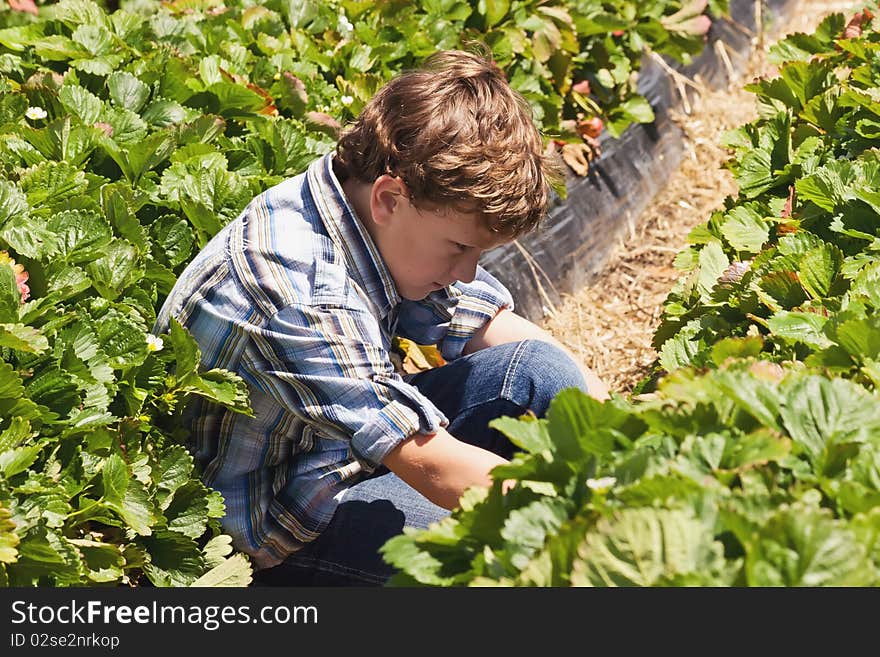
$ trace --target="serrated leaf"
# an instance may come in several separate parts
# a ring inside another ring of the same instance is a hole
[[[842,586],[875,585],[877,581],[877,571],[868,558],[866,548],[858,542],[855,535],[846,525],[845,521],[831,519],[825,510],[798,506],[783,511],[762,531],[761,542],[749,550],[747,571],[750,585],[779,586]]]
[[[125,498],[121,506],[115,509],[121,516],[128,526],[141,536],[148,536],[152,534],[152,526],[158,521],[147,491],[141,482],[133,479],[129,481],[125,494]]]
[[[58,93],[59,100],[64,107],[69,112],[80,119],[84,124],[91,125],[98,121],[104,108],[104,104],[102,100],[86,89],[77,85],[63,85]]]
[[[764,303],[773,310],[777,311],[790,309],[800,305],[807,297],[798,277],[793,271],[776,271],[761,277],[758,283],[759,291],[765,293],[759,296]]]
[[[490,421],[489,426],[503,433],[513,444],[529,453],[538,453],[551,450],[553,445],[548,428],[547,421],[542,419],[518,419],[510,417],[501,417]]]
[[[813,313],[780,311],[775,314],[767,320],[768,326],[772,334],[781,338],[788,342],[801,342],[817,349],[823,349],[833,345],[832,341],[825,335],[823,330],[828,318]]]
[[[501,535],[505,542],[505,549],[512,565],[518,569],[524,568],[537,551],[543,548],[548,535],[555,535],[568,518],[571,505],[570,500],[559,498],[542,498],[525,506],[511,511],[501,530]]]
[[[830,244],[824,244],[803,255],[798,273],[799,280],[804,288],[813,298],[820,299],[828,296],[843,262],[843,255],[839,248]]]
[[[0,324],[0,347],[5,347],[20,351],[34,353],[41,353],[49,348],[49,344],[46,338],[38,329],[20,324]]]
[[[578,557],[572,568],[572,586],[643,586],[662,585],[668,580],[680,575],[710,573],[722,559],[720,545],[714,541],[711,529],[685,511],[657,509],[624,509],[611,520],[601,519],[594,532],[589,532],[578,551]]]
[[[16,527],[12,520],[10,511],[2,505],[0,505],[0,564],[4,563],[11,564],[16,562],[18,557],[18,552],[17,547],[21,541],[15,531]]]
[[[132,74],[124,71],[117,71],[107,76],[107,84],[110,97],[114,104],[136,113],[143,107],[149,97],[150,91],[148,86]]]
[[[144,329],[129,316],[123,314],[115,309],[111,309],[97,324],[96,337],[104,354],[108,357],[110,366],[116,369],[122,369],[141,364],[147,356],[146,333]]]
[[[90,262],[101,256],[111,241],[112,235],[110,227],[102,217],[94,213],[77,210],[69,210],[57,213],[51,217],[47,223],[47,227],[55,234],[59,255],[71,264]]]
[[[246,587],[251,584],[253,571],[249,561],[243,553],[237,553],[217,565],[193,582],[190,586],[197,587]]]
[[[619,411],[603,404],[578,389],[567,389],[562,391],[553,399],[547,412],[548,428],[553,444],[553,452],[570,464],[580,464],[592,455],[601,456],[609,456],[614,444],[614,439],[607,429],[613,426],[614,417]]]
[[[703,300],[708,302],[711,298],[711,294],[719,279],[728,267],[730,263],[719,242],[713,241],[706,245],[699,253],[699,260],[700,266],[697,281],[697,287]]]
[[[769,238],[769,226],[760,213],[755,209],[746,205],[742,205],[734,208],[726,214],[721,229],[722,234],[732,248],[739,252],[758,253]]]
[[[121,507],[124,500],[130,476],[128,467],[122,458],[114,453],[105,460],[102,470],[103,497],[104,501],[116,507]]]
[[[776,434],[769,430],[762,429],[740,437],[735,441],[731,441],[720,465],[723,469],[739,470],[765,464],[772,461],[778,462],[788,456],[791,450],[791,441]]]
[[[189,480],[193,470],[193,458],[184,447],[178,445],[171,447],[163,454],[158,466],[154,471],[155,485],[165,493],[157,497],[163,510],[170,501],[175,491]],[[162,500],[166,500],[163,504]]]
[[[819,462],[828,443],[862,442],[869,441],[880,432],[880,403],[861,387],[849,381],[838,379],[829,380],[818,376],[809,376],[795,382],[786,387],[784,394],[786,400],[780,411],[784,427],[795,442],[804,448],[814,464]]]
[[[212,369],[197,375],[193,375],[186,378],[186,385],[180,390],[183,392],[196,394],[222,405],[231,410],[253,417],[253,413],[249,401],[249,393],[246,385],[240,376],[230,371],[218,369]]]
[[[0,179],[0,226],[13,219],[17,222],[24,222],[28,214],[28,205],[26,195],[12,182],[4,179]]]
[[[197,372],[201,357],[201,353],[195,340],[191,335],[173,316],[169,324],[169,337],[175,357],[175,376],[179,382],[189,375]]]
[[[123,290],[142,276],[143,271],[138,252],[135,246],[123,239],[115,239],[103,248],[103,255],[87,265],[86,269],[95,288],[104,298],[114,300],[121,294]]]
[[[835,327],[832,337],[835,341],[857,359],[877,359],[880,354],[880,317],[874,316],[869,318],[848,320]]]
[[[201,536],[206,530],[208,518],[207,510],[206,489],[200,481],[190,480],[177,489],[170,504],[166,508],[164,514],[167,520],[168,529],[178,532],[195,539]]]
[[[233,552],[232,540],[231,536],[223,533],[212,538],[204,545],[203,551],[206,568],[212,568],[224,562],[229,555]]]
[[[204,573],[204,559],[198,545],[191,539],[179,533],[166,530],[159,530],[152,536],[141,539],[145,546],[149,555],[149,560],[144,566],[144,571],[154,586],[167,587],[189,586]]]

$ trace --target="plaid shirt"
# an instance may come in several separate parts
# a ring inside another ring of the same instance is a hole
[[[459,357],[467,341],[502,307],[514,307],[509,291],[480,267],[474,283],[456,283],[417,302],[401,299],[376,247],[343,194],[329,154],[314,161],[306,172],[287,180],[256,197],[239,216],[216,235],[185,269],[159,312],[153,332],[166,333],[172,315],[198,340],[204,368],[223,368],[238,373],[247,383],[255,416],[251,418],[195,397],[183,414],[191,433],[190,444],[206,484],[223,493],[227,507],[223,525],[238,549],[251,554],[258,568],[273,566],[314,538],[327,526],[345,489],[373,470],[394,447],[415,433],[433,433],[449,422],[440,410],[395,371],[389,356],[393,334],[423,344],[437,344],[446,361]]]

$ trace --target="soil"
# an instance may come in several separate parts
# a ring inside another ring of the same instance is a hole
[[[731,153],[719,145],[722,133],[754,120],[757,115],[753,95],[741,88],[757,76],[775,76],[776,70],[767,60],[766,53],[772,43],[794,32],[812,32],[824,17],[833,12],[844,12],[848,17],[860,9],[858,3],[830,0],[801,0],[790,14],[793,18],[782,25],[768,26],[766,34],[752,36],[754,48],[751,60],[742,75],[731,80],[726,89],[708,90],[699,78],[687,86],[688,98],[674,118],[684,131],[686,154],[677,171],[671,173],[667,185],[612,253],[597,283],[565,297],[542,325],[571,349],[606,382],[611,390],[626,395],[648,372],[658,355],[650,344],[662,311],[662,304],[679,274],[672,265],[675,255],[686,246],[686,237],[692,228],[706,221],[713,211],[721,207],[726,197],[737,193],[737,187],[730,172],[723,167]]]

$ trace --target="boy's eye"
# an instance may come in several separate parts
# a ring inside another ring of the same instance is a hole
[[[462,252],[466,252],[469,247],[466,245],[456,242],[452,242],[455,247],[455,248]]]

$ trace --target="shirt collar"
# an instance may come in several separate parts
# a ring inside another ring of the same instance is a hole
[[[356,279],[378,310],[380,319],[384,318],[401,300],[390,274],[374,242],[347,199],[332,167],[332,152],[312,162],[308,169],[307,178],[310,192],[330,238],[343,255],[347,269]]]

